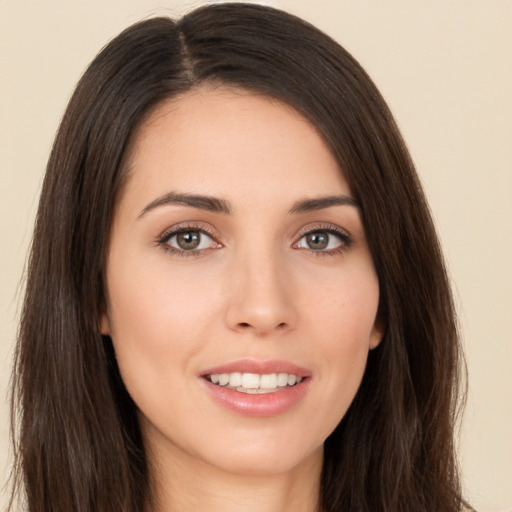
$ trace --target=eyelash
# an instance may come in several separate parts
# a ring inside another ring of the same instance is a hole
[[[222,247],[222,245],[215,240],[215,236],[213,230],[196,225],[185,224],[187,225],[183,225],[175,226],[164,232],[158,239],[157,244],[167,253],[181,257],[187,258],[188,257],[199,257],[206,251]],[[198,232],[206,235],[212,239],[217,245],[217,247],[212,247],[203,249],[189,250],[184,250],[173,247],[168,243],[173,237],[186,232]]]
[[[163,233],[157,240],[157,244],[167,253],[181,257],[199,257],[207,251],[214,249],[221,248],[223,245],[216,241],[213,230],[197,225],[187,224],[173,227]],[[351,236],[344,230],[332,224],[323,224],[310,227],[303,230],[298,237],[297,241],[291,246],[299,250],[304,250],[317,257],[334,256],[339,254],[349,249],[353,242]],[[172,247],[168,242],[173,237],[185,232],[198,232],[206,235],[211,238],[218,247],[211,247],[200,249],[185,250]],[[316,233],[325,233],[336,236],[341,242],[339,246],[328,250],[317,250],[299,247],[296,247],[304,237]]]
[[[339,246],[333,249],[327,250],[318,250],[296,247],[300,250],[305,250],[314,256],[319,257],[336,256],[346,251],[351,247],[353,240],[351,236],[346,231],[335,225],[329,224],[321,224],[319,225],[309,226],[302,231],[299,236],[297,242],[293,243],[294,248],[305,236],[317,233],[325,233],[336,236],[341,242]]]

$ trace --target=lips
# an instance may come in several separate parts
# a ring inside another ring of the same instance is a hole
[[[223,387],[228,387],[237,391],[255,394],[273,392],[282,390],[289,386],[293,386],[300,383],[303,378],[294,374],[282,373],[261,374],[233,372],[231,373],[212,374],[205,376],[209,381]]]
[[[222,406],[232,411],[243,415],[264,417],[273,416],[283,413],[301,400],[307,392],[311,378],[311,372],[294,364],[284,361],[264,361],[242,360],[205,370],[201,375],[212,398]]]

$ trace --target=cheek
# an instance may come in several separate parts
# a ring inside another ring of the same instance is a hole
[[[346,414],[358,391],[365,371],[368,354],[368,337],[362,336],[357,339],[350,336],[349,332],[343,333],[337,332],[336,342],[331,339],[319,348],[329,362],[323,369],[319,376],[317,384],[321,392],[316,401],[315,413],[319,419],[319,426],[312,425],[312,431],[316,428],[321,432],[322,443],[331,434]]]
[[[174,332],[183,329],[186,333],[200,326],[201,320],[217,301],[213,301],[215,286],[207,286],[203,274],[186,268],[176,268],[158,253],[150,256],[143,255],[139,258],[131,257],[132,261],[119,257],[112,262],[108,285],[110,301],[109,313],[112,325],[127,331],[144,334],[148,337],[161,335],[167,338]]]
[[[358,390],[365,371],[368,353],[375,340],[380,340],[380,336],[375,325],[375,321],[379,298],[378,282],[372,267],[362,267],[348,272],[337,281],[327,288],[324,294],[320,294],[310,301],[311,325],[316,332],[315,351],[319,358],[319,372],[320,386],[324,394],[318,404],[319,416],[326,418],[324,435],[329,435],[345,414]]]
[[[202,281],[198,275],[169,272],[161,261],[151,262],[144,265],[129,264],[125,262],[110,266],[112,270],[109,276],[109,317],[111,334],[119,366],[127,388],[134,382],[146,383],[168,382],[170,375],[194,361],[194,355],[199,352],[208,338],[205,334],[209,320],[215,313],[214,307],[218,302],[212,296],[212,291],[206,289],[199,293]]]
[[[318,283],[323,283],[322,287],[314,286],[314,281],[303,285],[304,289],[314,290],[314,295],[302,293],[306,298],[302,310],[308,314],[310,324],[317,331],[326,351],[332,354],[355,351],[359,348],[368,351],[370,340],[375,330],[375,322],[379,299],[379,287],[377,278],[369,257],[367,260],[347,267],[335,275],[325,276],[315,276]]]

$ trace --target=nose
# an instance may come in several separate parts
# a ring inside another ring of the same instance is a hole
[[[226,313],[227,324],[230,329],[240,332],[247,332],[260,337],[279,332],[285,332],[294,328],[297,317],[292,283],[283,261],[271,254],[254,254],[245,255],[232,265],[230,275],[229,290],[229,301]]]

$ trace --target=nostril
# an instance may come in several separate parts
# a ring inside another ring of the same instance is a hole
[[[245,329],[251,327],[251,324],[247,322],[241,322],[237,325],[240,325],[238,326]],[[280,322],[276,327],[281,329],[286,327],[288,323],[284,322]]]

